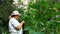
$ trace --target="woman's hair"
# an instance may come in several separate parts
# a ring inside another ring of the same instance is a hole
[[[10,15],[9,18],[10,19],[16,15]]]
[[[12,17],[16,16],[14,15],[10,16]]]

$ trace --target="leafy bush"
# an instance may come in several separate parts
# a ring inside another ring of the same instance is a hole
[[[57,21],[60,21],[60,17],[59,19],[60,15],[59,17],[60,13],[59,10],[60,12],[59,8],[60,8],[59,4],[60,6],[59,2],[55,1],[56,2],[48,0],[46,1],[41,0],[40,2],[40,0],[36,0],[36,2],[34,4],[32,0],[28,5],[28,7],[27,11],[23,11],[25,10],[23,8],[22,11],[19,12],[22,13],[21,20],[25,20],[26,22],[24,25],[24,30],[25,34],[59,34],[60,30],[60,26],[59,28],[60,25],[60,22]],[[47,3],[47,1],[48,1],[48,2]],[[51,2],[52,2],[52,3],[51,4]],[[53,4],[53,2],[54,2],[54,3]],[[20,10],[20,9],[19,8],[19,10]]]

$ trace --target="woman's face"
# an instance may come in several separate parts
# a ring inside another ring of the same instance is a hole
[[[15,18],[18,19],[19,17],[19,15],[15,15]]]

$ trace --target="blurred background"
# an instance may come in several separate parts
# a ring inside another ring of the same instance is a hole
[[[23,19],[25,22],[25,24],[23,26],[23,32],[24,30],[23,34],[60,34],[60,0],[0,0],[0,34],[9,34],[9,29],[8,25],[9,19],[9,15],[13,12],[11,11],[18,10],[22,15],[18,20],[21,22]]]

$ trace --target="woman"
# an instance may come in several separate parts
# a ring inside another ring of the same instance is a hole
[[[13,11],[11,15],[10,16],[9,24],[9,28],[10,34],[23,34],[22,27],[22,26],[24,23],[24,22],[23,20],[20,24],[18,21],[19,16],[21,16],[21,13],[20,15],[18,11]]]

